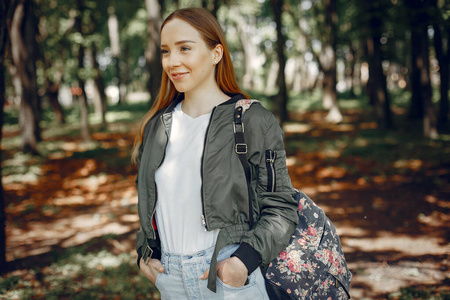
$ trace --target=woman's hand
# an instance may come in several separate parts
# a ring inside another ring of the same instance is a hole
[[[144,261],[142,259],[139,261],[139,265],[140,269],[146,278],[148,278],[154,285],[158,274],[164,272],[164,268],[161,263],[160,260],[154,259],[150,259],[150,260],[147,266]]]
[[[232,257],[219,261],[217,264],[217,274],[221,281],[226,284],[230,286],[236,287],[240,287],[244,286],[247,280],[248,276],[248,271],[244,263],[237,257]],[[209,269],[203,273],[200,279],[207,279],[209,275]]]

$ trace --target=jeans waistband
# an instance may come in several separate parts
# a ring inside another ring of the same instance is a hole
[[[193,262],[198,259],[202,259],[206,258],[211,257],[214,252],[215,246],[212,246],[204,250],[195,251],[191,253],[185,254],[176,253],[172,252],[168,252],[163,249],[162,250],[161,260],[165,260],[165,262],[170,263],[180,263],[188,260]]]

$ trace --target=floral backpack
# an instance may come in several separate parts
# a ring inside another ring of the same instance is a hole
[[[283,300],[300,299],[350,299],[349,291],[352,275],[347,266],[339,237],[333,224],[320,207],[305,194],[297,189],[294,197],[298,203],[298,212],[299,222],[287,247],[268,265],[261,270],[265,278],[267,291],[271,299]],[[243,113],[254,103],[259,101],[243,99],[237,102],[235,106],[234,126],[235,136],[235,150],[243,166],[247,180],[247,185],[250,190],[250,168],[246,157],[247,147],[245,141],[242,121]],[[252,211],[252,200],[249,200],[249,211]],[[249,190],[249,199],[253,199],[253,195]]]

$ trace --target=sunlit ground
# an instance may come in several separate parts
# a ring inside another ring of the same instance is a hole
[[[349,266],[354,275],[351,292],[354,299],[449,299],[449,212],[450,144],[448,135],[436,141],[423,140],[419,132],[410,132],[400,109],[397,116],[399,130],[392,132],[379,131],[368,112],[349,106],[340,125],[327,125],[322,122],[326,112],[311,112],[301,107],[291,118],[295,121],[285,124],[287,161],[293,185],[301,189],[319,204],[335,224],[341,237]],[[11,270],[0,279],[0,298],[50,298],[146,299],[159,297],[153,286],[137,272],[134,244],[138,223],[135,181],[136,168],[129,163],[129,154],[137,127],[137,123],[147,107],[140,103],[112,109],[108,116],[109,124],[106,131],[100,131],[99,123],[93,115],[93,142],[86,144],[80,143],[77,126],[74,121],[62,126],[48,120],[50,127],[43,132],[44,141],[40,145],[41,157],[32,157],[16,151],[19,141],[17,129],[14,125],[6,125],[3,143],[3,181],[7,206],[7,257]]]

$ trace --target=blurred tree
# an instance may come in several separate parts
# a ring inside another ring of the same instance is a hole
[[[58,121],[62,124],[65,123],[65,119],[63,110],[61,105],[58,100],[58,94],[61,82],[56,82],[52,81],[48,76],[46,79],[46,94],[48,98],[50,103],[54,110]],[[50,68],[49,64],[46,69]]]
[[[206,8],[208,10],[217,18],[217,12],[221,4],[221,1],[219,0],[209,0],[211,1],[206,0],[202,0],[202,7]]]
[[[338,21],[337,28],[338,28],[336,37],[338,50],[337,51],[337,60],[342,59],[345,70],[343,71],[344,77],[340,79],[345,81],[345,89],[348,93],[349,97],[353,98],[362,91],[361,69],[362,57],[363,54],[362,47],[361,29],[363,25],[359,19],[358,21],[358,15],[361,14],[360,2],[351,0],[338,0],[337,7]]]
[[[94,102],[96,106],[96,111],[101,117],[102,123],[102,127],[106,129],[107,123],[106,119],[107,103],[107,98],[105,92],[105,86],[102,74],[103,73],[100,69],[99,63],[96,59],[97,55],[97,47],[94,42],[91,46],[91,54],[90,56],[91,60],[91,64],[95,71],[95,75],[94,80],[98,97],[93,98],[98,100]]]
[[[147,12],[148,22],[147,28],[148,36],[147,46],[145,52],[145,56],[150,76],[147,87],[149,92],[151,96],[151,102],[155,101],[160,86],[161,80],[162,68],[160,58],[160,28],[162,21],[163,0],[145,0]]]
[[[287,107],[288,97],[286,85],[285,71],[286,61],[286,57],[284,52],[285,46],[285,38],[282,31],[282,16],[283,0],[270,0],[275,20],[276,26],[277,37],[276,46],[276,50],[279,68],[278,67],[277,83],[279,91],[277,95],[273,99],[275,104],[272,108],[273,112],[277,116],[278,120],[281,124],[288,120],[288,114]]]
[[[122,76],[120,66],[120,62],[121,50],[120,45],[119,26],[117,17],[115,14],[115,9],[112,4],[108,8],[108,12],[109,16],[108,21],[108,29],[110,42],[111,54],[114,59],[116,67],[116,75],[118,80],[118,84],[117,86],[119,90],[119,95],[118,104],[121,104],[125,97],[125,90],[122,84]]]
[[[367,85],[368,95],[372,104],[373,104],[379,127],[384,129],[393,128],[392,115],[390,105],[389,97],[386,84],[386,77],[383,71],[382,64],[382,56],[380,40],[383,28],[382,26],[383,22],[381,18],[383,12],[388,4],[381,1],[365,1],[364,4],[365,10],[365,14],[368,18],[368,22],[365,27],[367,32],[366,42],[366,46],[369,62],[369,79]]]
[[[103,39],[98,36],[101,32],[99,24],[103,23],[101,16],[104,15],[97,12],[102,11],[101,7],[92,7],[92,10],[89,15],[90,15],[90,25],[89,23],[91,38],[90,47],[85,49],[88,51],[90,59],[90,64],[93,69],[92,76],[93,81],[95,85],[95,95],[93,99],[96,113],[101,116],[102,127],[105,129],[107,128],[106,116],[107,102],[107,98],[105,92],[105,85],[103,77],[103,73],[100,68],[99,64],[97,60],[98,53],[98,44],[102,43],[99,41]],[[119,102],[125,98],[125,92],[119,93]],[[119,91],[121,84],[119,75]],[[116,64],[120,63],[116,59]],[[123,88],[122,87],[122,91],[127,89]],[[110,51],[113,53],[115,51]]]
[[[0,0],[0,144],[2,139],[3,113],[5,102],[6,95],[5,94],[5,68],[4,61],[7,43],[8,32],[7,21],[8,18],[7,13],[9,10],[10,0]],[[5,203],[3,194],[2,175],[2,165],[0,162],[0,271],[6,271],[6,232],[5,230],[6,224]],[[2,156],[1,153],[2,149],[0,147],[0,160]]]
[[[79,37],[79,42],[77,46],[78,56],[78,68],[77,77],[79,92],[77,95],[80,105],[80,116],[81,136],[84,142],[88,142],[91,141],[89,125],[88,114],[88,105],[86,92],[85,77],[83,73],[84,66],[85,52],[85,46],[83,45],[84,39],[83,20],[83,16],[85,8],[84,4],[84,0],[76,0],[76,12],[75,23],[74,28],[76,33]]]
[[[342,121],[342,115],[338,106],[336,83],[337,85],[336,68],[337,26],[339,18],[337,12],[337,0],[324,0],[322,1],[309,1],[304,10],[302,15],[297,12],[302,11],[301,6],[295,1],[291,2],[290,16],[298,23],[298,28],[303,39],[308,48],[307,52],[313,56],[319,70],[323,75],[322,83],[323,85],[323,107],[329,111],[326,117],[327,121],[335,123]],[[315,87],[319,78],[317,76],[313,86]]]
[[[318,75],[310,75],[309,69],[311,64],[312,65],[316,64],[320,71],[322,68],[319,53],[314,46],[313,43],[317,44],[318,40],[316,37],[315,29],[319,27],[317,23],[318,20],[314,16],[312,12],[312,2],[305,2],[304,6],[296,1],[289,1],[286,11],[288,11],[293,21],[292,25],[294,30],[289,30],[288,33],[291,33],[291,39],[296,42],[296,46],[298,53],[294,54],[298,57],[297,72],[301,75],[295,80],[300,81],[300,86],[295,88],[296,91],[307,90],[311,92],[317,85],[320,79]],[[298,25],[296,28],[294,24]],[[306,57],[312,57],[307,59]]]
[[[21,130],[22,141],[21,148],[23,152],[29,152],[38,155],[37,144],[41,139],[39,123],[39,101],[37,93],[36,72],[37,49],[38,49],[35,37],[37,32],[37,22],[34,15],[31,0],[18,0],[15,4],[13,17],[10,25],[11,37],[11,48],[13,61],[20,89],[21,102],[20,107],[19,122]]]
[[[450,58],[450,18],[449,16],[445,19],[443,14],[445,7],[436,0],[432,0],[431,4],[433,7],[433,14],[432,14],[434,34],[434,45],[436,57],[439,63],[440,83],[440,92],[439,111],[437,123],[437,128],[442,131],[447,129],[448,124],[449,104],[449,98],[448,94],[450,82],[449,74]],[[450,11],[450,3],[447,2],[445,10]]]
[[[58,99],[58,95],[60,88],[63,83],[63,74],[67,64],[71,62],[69,53],[70,45],[66,35],[73,29],[75,21],[74,11],[69,8],[67,1],[59,1],[57,10],[56,4],[50,0],[37,0],[36,12],[39,17],[39,35],[38,37],[40,49],[40,56],[43,79],[45,83],[45,94],[50,104],[54,109],[58,122],[65,123],[64,112]],[[68,22],[64,23],[60,20],[66,17]],[[69,11],[73,12],[72,16],[69,15]],[[63,14],[67,12],[67,16]]]
[[[323,33],[322,38],[323,48],[319,56],[320,62],[321,60],[322,71],[324,75],[323,82],[323,107],[329,110],[326,120],[330,122],[337,123],[341,122],[343,118],[338,106],[337,93],[336,86],[337,82],[336,73],[336,42],[338,18],[337,11],[337,0],[323,0],[325,14],[324,15]]]
[[[428,26],[432,25],[431,14],[431,6],[428,1],[416,0],[405,0],[405,4],[408,12],[411,36],[411,55],[412,61],[411,80],[412,94],[410,110],[410,117],[415,118],[423,118],[423,126],[424,136],[433,139],[438,137],[436,117],[432,101],[432,92],[430,76],[428,30]]]
[[[243,64],[244,70],[242,80],[242,86],[244,90],[253,90],[257,87],[255,85],[257,81],[257,68],[261,67],[258,62],[258,56],[259,52],[258,46],[253,39],[257,34],[257,27],[256,29],[257,18],[252,7],[240,5],[239,7],[234,5],[229,7],[229,13],[224,23],[226,23],[226,28],[236,28],[238,39],[239,37],[240,46],[239,51],[241,51],[243,55]],[[234,42],[230,40],[230,44]]]

